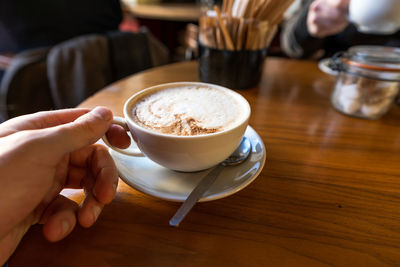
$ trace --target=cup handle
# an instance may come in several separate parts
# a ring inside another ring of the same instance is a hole
[[[135,149],[121,149],[114,146],[110,143],[106,135],[105,134],[102,138],[103,142],[110,148],[118,152],[126,155],[140,157],[144,157],[145,155],[141,152],[139,148]],[[113,119],[112,124],[116,124],[122,126],[126,131],[130,131],[125,119],[121,117],[117,116],[114,116]],[[131,137],[131,142],[135,142],[134,141]]]

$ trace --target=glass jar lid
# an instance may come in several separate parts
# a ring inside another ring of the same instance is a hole
[[[339,52],[330,59],[327,65],[333,71],[338,73],[343,72],[349,73],[358,76],[362,76],[374,79],[390,81],[400,81],[400,48],[380,46],[355,46],[350,48],[345,52]]]
[[[342,62],[348,65],[360,68],[374,71],[391,72],[400,72],[400,48],[393,47],[379,46],[354,46],[349,49],[342,57]]]

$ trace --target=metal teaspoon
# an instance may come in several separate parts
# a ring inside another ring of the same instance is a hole
[[[243,137],[240,144],[232,154],[226,159],[211,170],[199,183],[193,190],[177,211],[174,215],[169,222],[170,225],[177,227],[184,218],[192,208],[195,204],[198,201],[214,182],[223,169],[225,167],[239,164],[246,160],[249,155],[251,151],[251,143],[247,137]]]

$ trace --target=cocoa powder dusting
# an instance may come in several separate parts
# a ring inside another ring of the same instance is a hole
[[[148,123],[136,120],[140,125],[146,128],[150,129],[166,134],[171,134],[179,136],[193,136],[197,135],[208,134],[218,132],[221,128],[207,128],[201,127],[196,119],[192,118],[184,118],[183,120],[181,114],[174,114],[175,120],[171,125],[158,127],[153,125],[149,125]],[[134,117],[137,118],[136,112],[134,109]]]
[[[199,122],[192,118],[187,118],[186,121],[190,128],[190,135],[196,135],[205,134],[214,133],[218,131],[218,129],[214,128],[204,128],[196,124]]]
[[[182,119],[180,115],[175,115],[176,121],[171,125],[162,127],[152,128],[162,133],[169,134],[171,134],[179,136],[190,136],[214,133],[218,131],[218,128],[205,128],[198,125],[199,122],[193,118],[188,118]]]

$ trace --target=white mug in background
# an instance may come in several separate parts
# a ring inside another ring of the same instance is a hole
[[[349,9],[349,21],[356,25],[357,29],[361,32],[365,33],[378,34],[391,34],[395,32],[400,29],[400,0],[350,0]]]
[[[114,117],[113,123],[120,125],[130,132],[137,145],[138,150],[128,149],[119,149],[111,145],[105,135],[102,140],[111,148],[126,155],[133,156],[145,156],[157,163],[167,168],[178,171],[190,172],[203,170],[216,165],[224,160],[234,151],[241,140],[247,127],[250,114],[250,106],[246,99],[239,94],[227,88],[215,85],[195,82],[179,82],[159,85],[140,91],[128,99],[125,103],[123,110],[124,118],[118,117]],[[182,87],[187,86],[203,86],[212,88],[217,90],[221,90],[229,96],[236,100],[240,107],[241,119],[234,125],[225,130],[214,133],[210,133],[201,135],[183,136],[161,133],[146,128],[138,124],[132,117],[132,110],[136,103],[145,96],[163,89]]]

